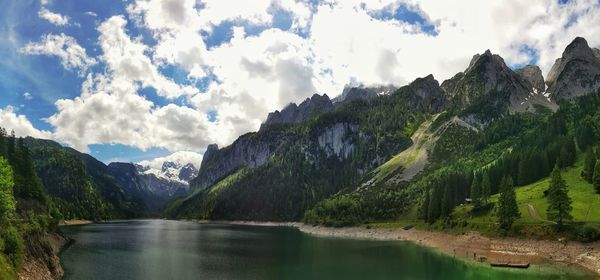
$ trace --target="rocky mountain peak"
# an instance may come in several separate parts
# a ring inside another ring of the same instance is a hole
[[[177,165],[177,163],[169,161],[165,161],[162,166],[161,171],[163,172],[167,172],[171,169],[176,169],[180,166]]]
[[[397,89],[390,85],[387,86],[373,86],[369,87],[361,86],[346,86],[343,91],[341,95],[333,99],[333,103],[336,105],[339,105],[351,102],[355,100],[368,100],[378,96],[380,94],[387,94],[391,93]]]
[[[535,93],[541,93],[545,92],[545,84],[541,69],[535,65],[528,65],[516,71],[516,73],[522,77],[526,82],[530,83],[531,87]]]
[[[133,176],[139,173],[140,165],[139,167],[130,163],[117,162],[113,162],[108,165],[108,169],[111,170],[120,170],[125,173],[130,174]]]
[[[563,56],[580,52],[590,52],[591,50],[588,43],[586,39],[582,37],[576,37],[565,49],[563,53]]]
[[[554,99],[559,100],[561,99],[570,100],[596,90],[600,87],[600,59],[599,51],[594,49],[590,48],[585,38],[577,37],[567,46],[563,53],[561,58],[557,59],[549,72],[547,76],[546,83],[548,87],[548,91]]]
[[[462,72],[458,72],[460,73],[455,74],[452,78],[448,79],[443,82],[442,81],[441,87],[447,95],[449,95],[453,93],[455,88],[456,88],[458,82],[464,77],[464,73]]]
[[[325,113],[333,109],[333,104],[330,98],[325,94],[321,95],[315,94],[310,98],[308,98],[298,105],[291,103],[282,110],[269,113],[265,122],[261,126],[261,130],[273,124],[278,124],[299,123],[314,115]]]
[[[511,71],[505,63],[503,58],[496,54],[492,54],[488,48],[482,55],[478,54],[474,55],[471,61],[469,66],[465,72],[466,75],[471,71],[481,71],[480,67],[486,67],[487,72],[490,74],[496,74],[494,73],[489,73],[491,69],[492,70],[498,72],[502,72]]]
[[[484,99],[492,98],[496,104],[505,104],[510,101],[511,104],[521,103],[529,95],[530,91],[526,82],[506,65],[502,57],[498,55],[492,54],[488,49],[482,54],[474,55],[470,63],[469,67],[465,70],[463,75],[458,75],[443,85],[447,90],[452,90],[449,93],[455,104],[461,107],[466,107],[476,102],[480,102]]]
[[[428,76],[416,79],[407,86],[406,89],[402,88],[399,90],[404,93],[407,99],[407,102],[410,107],[415,110],[431,112],[438,112],[447,106],[447,99],[442,88],[440,87],[439,83],[432,74],[428,75]]]
[[[413,88],[432,87],[430,86],[439,87],[439,83],[434,77],[432,74],[430,74],[424,77],[417,78],[410,84]]]
[[[193,164],[189,163],[187,164],[181,168],[178,176],[181,181],[188,182],[195,178],[198,174],[198,170]]]
[[[219,149],[218,145],[216,144],[209,144],[204,154],[202,160],[201,165],[202,167],[205,163],[206,162],[210,161],[215,154],[218,153]]]

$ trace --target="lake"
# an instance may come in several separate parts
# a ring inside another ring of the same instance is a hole
[[[76,241],[60,255],[66,275],[64,279],[110,280],[165,279],[393,279],[591,279],[583,275],[567,274],[560,269],[534,268],[527,270],[492,268],[482,264],[468,264],[464,262],[409,242],[397,241],[368,241],[312,237],[293,228],[249,226],[220,224],[203,224],[192,222],[157,220],[131,220],[76,226],[66,226],[61,228],[65,235]]]

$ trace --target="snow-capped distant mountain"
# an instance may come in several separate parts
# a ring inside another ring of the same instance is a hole
[[[189,191],[189,182],[198,175],[198,166],[202,159],[201,155],[189,152],[178,152],[167,157],[159,158],[149,161],[145,161],[138,163],[112,163],[108,165],[109,170],[116,180],[120,184],[131,194],[142,199],[150,211],[159,211],[170,199],[187,195]]]
[[[157,158],[150,161],[143,161],[136,164],[139,174],[153,174],[158,178],[176,182],[183,184],[188,185],[189,181],[196,177],[198,174],[198,169],[202,159],[202,155],[192,152],[177,152],[166,157]]]
[[[177,182],[188,186],[190,180],[196,177],[198,173],[198,170],[194,164],[188,163],[184,165],[180,163],[168,161],[164,161],[164,162],[160,169],[154,168],[150,165],[136,164],[136,168],[140,174],[151,174],[155,176],[160,179]]]

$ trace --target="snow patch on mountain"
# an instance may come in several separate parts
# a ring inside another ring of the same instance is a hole
[[[196,177],[198,173],[199,166],[202,160],[203,155],[198,153],[186,151],[179,151],[181,152],[176,152],[168,156],[156,158],[152,160],[142,161],[136,164],[138,171],[143,174],[152,174],[159,178],[182,183],[188,185],[189,181]]]

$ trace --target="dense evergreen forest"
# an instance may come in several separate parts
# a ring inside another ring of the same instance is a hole
[[[81,153],[73,149],[63,147],[54,141],[36,139],[28,137],[23,140],[25,146],[29,148],[36,172],[40,177],[53,203],[58,209],[64,219],[104,220],[114,218],[130,218],[142,216],[146,209],[140,199],[129,194],[119,185],[109,172],[106,165],[86,154]]]

